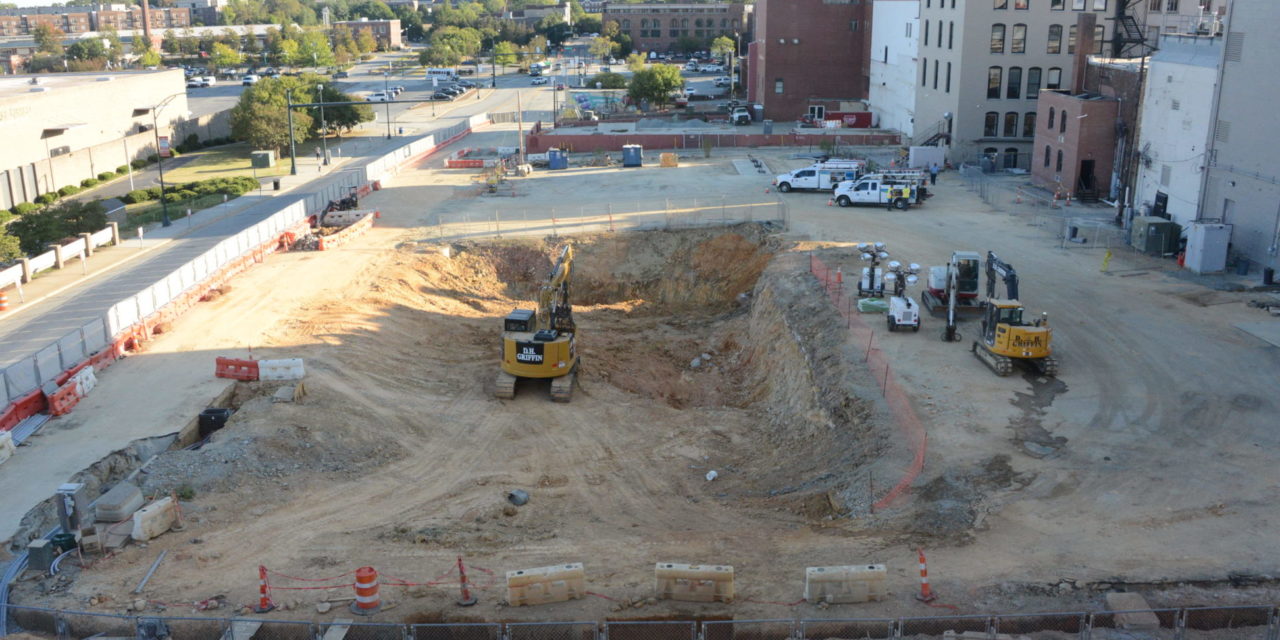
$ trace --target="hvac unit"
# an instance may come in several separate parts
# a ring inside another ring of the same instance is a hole
[[[1205,223],[1193,222],[1187,228],[1187,241],[1185,259],[1186,268],[1196,273],[1213,273],[1225,271],[1227,254],[1233,225],[1217,223]]]
[[[1130,235],[1130,245],[1144,253],[1160,255],[1170,254],[1176,252],[1181,232],[1181,226],[1162,217],[1150,216],[1140,216],[1133,219]]]

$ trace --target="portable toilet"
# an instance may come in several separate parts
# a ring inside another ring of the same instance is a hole
[[[622,167],[641,167],[643,164],[643,147],[640,145],[631,144],[622,146]]]
[[[557,148],[551,148],[547,150],[549,170],[562,170],[568,168],[568,159],[565,151]]]

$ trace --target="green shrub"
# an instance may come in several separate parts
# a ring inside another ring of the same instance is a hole
[[[41,205],[31,202],[24,202],[16,205],[9,210],[17,216],[23,216],[37,211],[41,209]]]
[[[142,169],[148,165],[148,160],[144,159],[137,159],[130,162],[130,165],[135,169]]]
[[[155,197],[151,195],[149,189],[140,189],[136,190],[130,191],[122,197],[122,201],[128,204],[134,204],[151,200]]]
[[[129,173],[129,165],[120,165],[115,169],[115,173],[122,175]]]
[[[159,186],[153,186],[146,189],[147,195],[147,199],[150,200],[159,199],[162,194],[162,188]]]
[[[0,209],[0,226],[5,224],[15,216],[9,209]],[[0,250],[0,262],[2,262],[6,259],[3,254],[3,250]],[[4,232],[0,232],[1,236]]]
[[[91,188],[98,185],[101,181],[95,178],[87,178],[81,181],[80,186],[84,188]]]
[[[156,154],[151,154],[146,157],[146,161],[148,164],[155,163],[159,160],[159,156]]]
[[[68,185],[63,187],[58,190],[58,194],[63,197],[73,195],[78,193],[82,190],[80,187],[73,185]]]
[[[118,176],[112,172],[104,172],[97,175],[98,180],[103,182],[107,181],[112,180]]]
[[[46,205],[51,204],[56,201],[59,197],[58,193],[50,192],[42,194],[36,198],[36,202]]]

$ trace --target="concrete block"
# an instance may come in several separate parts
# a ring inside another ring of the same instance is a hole
[[[887,593],[886,583],[887,573],[884,564],[818,567],[807,567],[805,575],[805,600],[812,604],[823,602],[830,604],[845,603],[858,603],[883,600]]]
[[[1131,592],[1122,593],[1107,593],[1105,599],[1109,611],[1122,612],[1115,615],[1116,625],[1120,628],[1128,630],[1151,630],[1160,628],[1159,618],[1151,611],[1151,607],[1145,599],[1140,594]]]
[[[50,540],[44,539],[38,539],[30,542],[27,547],[28,555],[28,569],[44,573],[48,572],[55,557],[54,549]]]
[[[129,482],[121,481],[99,499],[95,505],[95,520],[99,522],[120,522],[130,518],[134,512],[141,508],[145,501],[142,493],[138,487]]]
[[[168,531],[176,521],[176,514],[172,498],[166,497],[149,504],[133,514],[133,528],[131,536],[135,541],[145,542]]]
[[[733,567],[725,565],[697,565],[673,563],[657,563],[655,567],[655,596],[659,599],[666,599],[690,602],[732,602],[735,593]]]
[[[16,454],[16,448],[13,441],[11,432],[5,431],[0,434],[0,465],[11,457]]]
[[[305,374],[303,359],[299,358],[292,359],[258,360],[259,380],[298,380],[303,378]]]
[[[585,594],[585,575],[583,563],[570,563],[561,565],[509,571],[506,573],[507,585],[507,599],[510,606],[520,606],[544,604],[579,599]]]

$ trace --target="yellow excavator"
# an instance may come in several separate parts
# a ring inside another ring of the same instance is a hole
[[[501,370],[496,378],[495,397],[502,399],[514,398],[517,378],[551,378],[551,400],[558,402],[570,402],[579,360],[576,350],[576,329],[569,300],[569,287],[573,262],[572,245],[564,245],[548,279],[540,288],[537,310],[516,309],[504,318]]]
[[[1054,377],[1058,371],[1058,362],[1052,355],[1052,329],[1048,326],[1047,312],[1033,322],[1024,319],[1024,307],[1018,300],[1018,278],[1013,267],[989,251],[986,260],[987,282],[987,299],[983,304],[983,310],[980,339],[973,342],[971,351],[1000,377],[1012,374],[1015,359],[1030,363],[1043,375]],[[994,298],[997,276],[1005,283],[1007,299]]]

